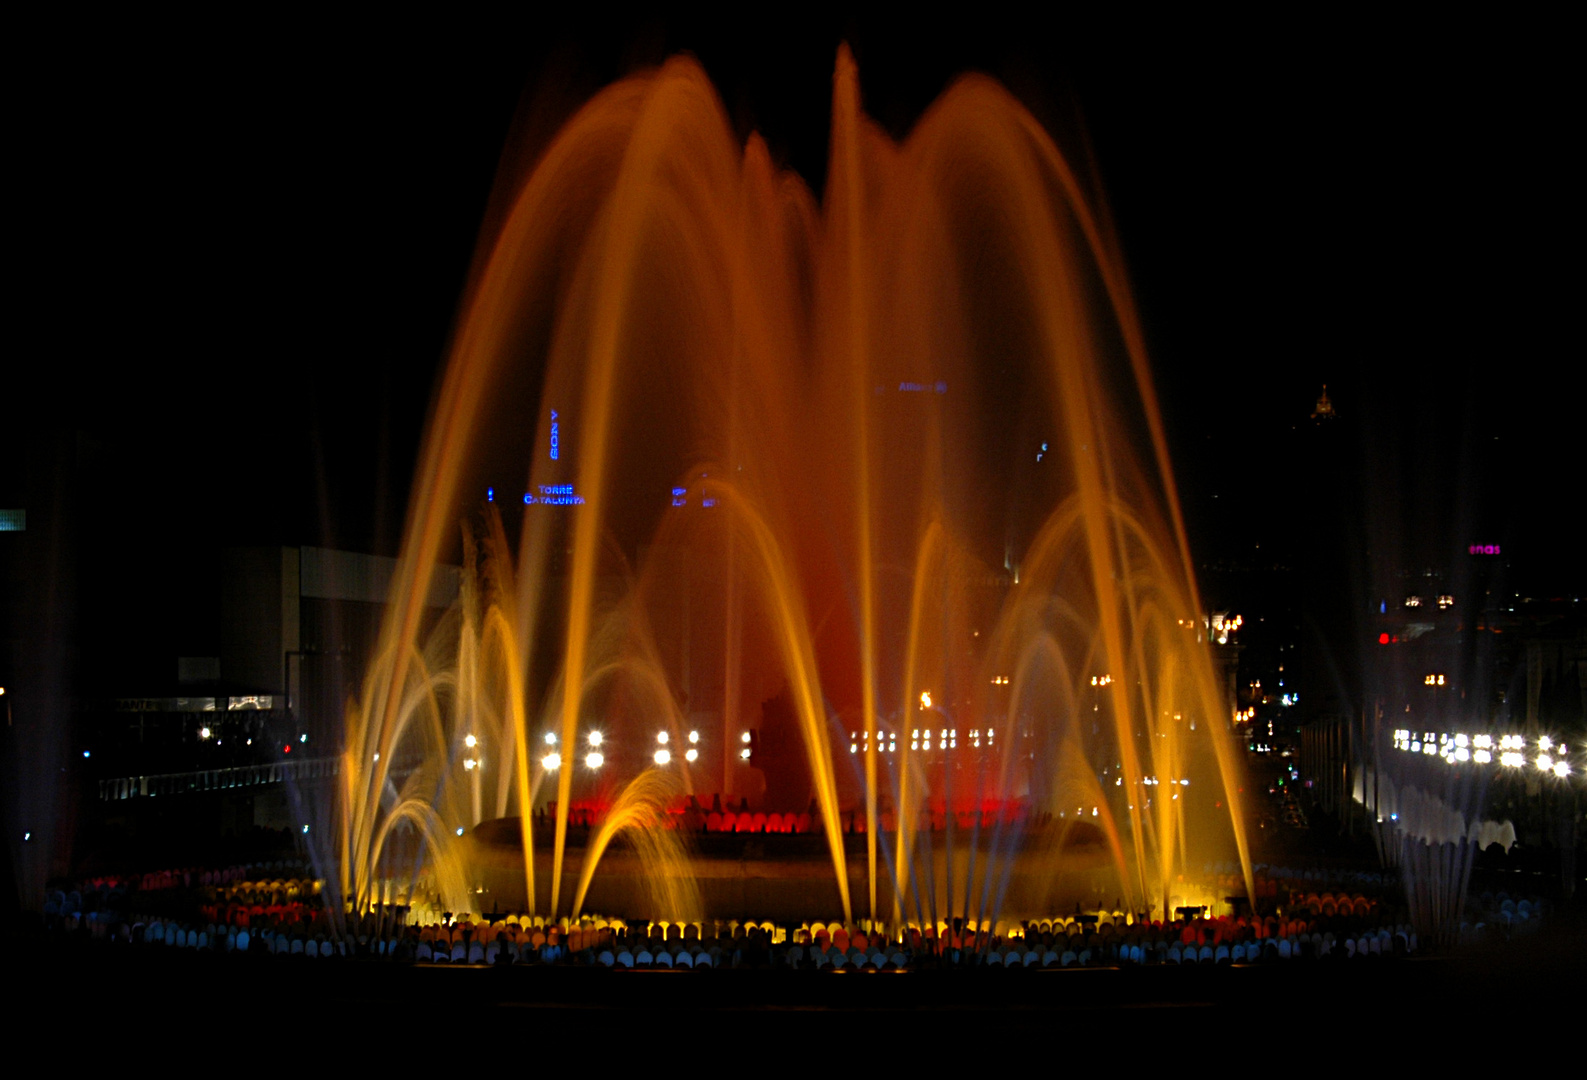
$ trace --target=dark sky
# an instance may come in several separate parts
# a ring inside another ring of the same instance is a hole
[[[172,577],[137,573],[137,566],[202,565],[216,544],[316,542],[391,552],[397,543],[415,445],[513,118],[532,143],[602,84],[682,49],[702,59],[741,130],[761,129],[778,158],[820,184],[833,56],[840,39],[854,43],[868,109],[899,136],[957,72],[975,67],[1001,77],[1078,156],[1091,150],[1124,242],[1166,404],[1181,482],[1202,549],[1284,539],[1298,498],[1285,440],[1324,384],[1347,417],[1364,503],[1401,518],[1407,545],[1433,559],[1474,537],[1500,536],[1570,588],[1582,586],[1570,525],[1579,503],[1580,348],[1565,327],[1580,277],[1580,75],[1561,27],[1504,23],[1450,27],[1053,21],[926,25],[788,15],[786,21],[627,20],[428,26],[51,26],[14,40],[11,248],[17,335],[6,370],[8,488],[16,499],[15,465],[44,432],[84,431],[75,448],[91,593],[152,603]]]

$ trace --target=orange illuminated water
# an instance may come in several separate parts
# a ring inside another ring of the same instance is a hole
[[[438,902],[468,911],[471,880],[457,835],[490,818],[523,815],[524,893],[555,914],[581,902],[607,842],[624,829],[677,889],[665,903],[694,911],[678,849],[645,837],[665,828],[664,789],[770,810],[813,810],[832,862],[835,902],[845,915],[895,920],[938,906],[917,861],[959,874],[953,840],[916,832],[922,816],[982,807],[958,895],[995,916],[1000,882],[1032,849],[1031,824],[1086,821],[1100,829],[1130,908],[1166,906],[1186,868],[1237,854],[1249,881],[1229,705],[1213,668],[1140,330],[1107,219],[1045,131],[999,84],[973,75],[957,81],[898,144],[863,114],[854,62],[838,55],[825,203],[772,161],[758,136],[740,144],[705,73],[688,58],[612,86],[580,110],[543,153],[482,248],[427,434],[381,649],[349,718],[343,794],[343,887],[354,904],[368,903],[394,874],[389,836],[417,837]],[[571,812],[582,805],[599,816],[573,898],[562,883]],[[439,564],[466,562],[463,603],[436,626],[424,604]],[[849,813],[864,827],[867,895],[850,897],[843,831]],[[550,882],[535,882],[533,813],[552,807]]]

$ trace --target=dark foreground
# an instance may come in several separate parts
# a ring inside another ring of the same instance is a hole
[[[343,1032],[401,1031],[411,1023],[554,1035],[552,1041],[610,1032],[644,1032],[739,1044],[821,1031],[892,1032],[929,1042],[950,1031],[1061,1039],[1194,1037],[1251,1048],[1312,1042],[1324,1030],[1346,1040],[1402,1034],[1419,1042],[1436,1030],[1447,1050],[1477,1039],[1518,1037],[1541,1022],[1579,1014],[1587,994],[1587,933],[1570,923],[1525,940],[1455,956],[1337,963],[1021,970],[990,969],[843,973],[777,970],[652,971],[593,968],[439,966],[127,950],[96,944],[44,953],[14,941],[12,986],[23,991],[23,1024],[87,1019],[99,1037],[81,1048],[86,1053],[114,1052],[121,1038],[176,1020],[190,1038],[264,1025],[277,1038],[322,1041]]]

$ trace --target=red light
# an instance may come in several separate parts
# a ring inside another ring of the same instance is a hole
[[[290,744],[286,744],[288,745],[284,745],[283,750],[284,753],[291,753],[291,748]]]
[[[1382,646],[1390,643],[1390,635],[1386,632],[1380,633],[1379,642]]]

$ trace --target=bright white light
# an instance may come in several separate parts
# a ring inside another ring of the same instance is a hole
[[[478,741],[475,735],[469,734],[465,736],[464,742],[466,747],[471,749],[476,747]]]
[[[851,744],[851,754],[857,754],[858,749],[858,745]]]
[[[1509,767],[1521,767],[1524,763],[1524,758],[1521,753],[1514,751],[1506,751],[1501,753],[1500,760],[1502,766]]]
[[[1550,771],[1553,766],[1553,761],[1549,755],[1540,753],[1535,760],[1537,768],[1541,771]]]
[[[542,757],[541,761],[542,767],[547,771],[554,771],[560,767],[561,763],[561,755],[555,752],[549,752]]]
[[[547,746],[555,745],[557,741],[557,736],[551,732],[547,732],[544,736],[544,741]]]
[[[205,726],[200,729],[199,736],[202,740],[206,740],[210,738],[212,734],[210,727]]]
[[[308,834],[310,830],[310,826],[308,824],[304,824],[301,828],[301,832],[304,834]]]
[[[1562,779],[1567,777],[1570,773],[1570,766],[1567,761],[1562,760],[1555,763],[1552,770],[1556,776]]]
[[[740,756],[741,760],[748,761],[751,757],[751,750],[746,747],[740,751]]]
[[[464,759],[463,765],[466,770],[472,770],[477,766],[478,762],[474,758]]]
[[[920,708],[924,710],[932,708],[932,700],[930,690],[920,692]]]
[[[685,761],[692,763],[698,759],[698,750],[692,747],[685,752]]]
[[[1482,749],[1491,749],[1493,746],[1493,740],[1490,735],[1480,734],[1473,737],[1472,744],[1475,748]]]
[[[667,745],[670,739],[670,734],[666,731],[662,731],[657,734],[657,742],[662,745]]]
[[[459,827],[455,829],[455,834],[460,837],[464,835],[465,831],[464,827]]]
[[[691,730],[688,735],[688,741],[692,744],[697,744],[700,739],[699,732],[696,730]]]
[[[1455,735],[1455,743],[1457,747],[1466,747],[1469,743],[1468,737],[1465,733],[1460,733]]]
[[[308,737],[307,733],[300,734],[300,743],[306,743]]]
[[[1552,739],[1548,736],[1544,735],[1537,738],[1537,746],[1540,751],[1549,751],[1552,747]]]
[[[1473,758],[1476,763],[1483,764],[1491,763],[1492,758],[1491,751],[1480,749],[1473,752]]]
[[[1464,747],[1456,748],[1455,755],[1457,760],[1464,762],[1470,759],[1470,751]]]
[[[603,737],[601,732],[597,731],[591,731],[588,736],[588,744],[592,747],[598,747],[602,745]]]
[[[601,767],[604,763],[604,757],[599,751],[590,751],[585,758],[585,764],[588,768],[597,769]]]
[[[669,750],[664,748],[656,750],[652,758],[657,766],[664,766],[670,763],[671,758],[671,754]]]

